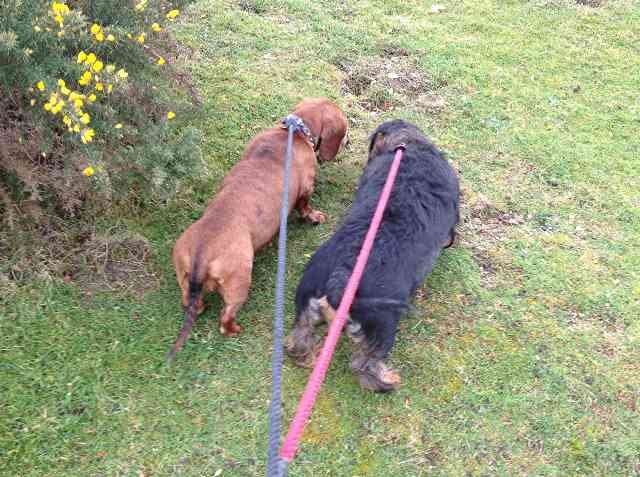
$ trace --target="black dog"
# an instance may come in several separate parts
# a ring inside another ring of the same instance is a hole
[[[351,366],[362,387],[376,391],[391,391],[401,382],[399,376],[384,363],[393,345],[399,320],[415,291],[432,269],[442,249],[452,245],[458,220],[459,190],[458,179],[443,155],[416,126],[401,120],[393,120],[380,125],[370,138],[368,163],[361,178],[355,200],[344,222],[333,236],[316,252],[307,265],[296,295],[297,315],[292,333],[287,340],[287,353],[301,366],[312,367],[322,342],[314,334],[314,326],[331,319],[340,302],[398,147],[404,144],[405,150],[396,181],[350,314],[347,331],[355,346]]]

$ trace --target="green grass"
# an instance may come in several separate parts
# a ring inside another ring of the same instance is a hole
[[[637,45],[640,8],[636,2],[609,0],[600,8],[577,6],[569,1],[442,1],[443,12],[430,14],[430,2],[249,1],[241,2],[199,1],[190,7],[178,28],[179,39],[192,49],[189,66],[204,100],[202,116],[194,119],[202,129],[209,176],[184,188],[171,204],[144,217],[121,219],[132,229],[150,239],[158,287],[142,296],[84,292],[80,284],[51,280],[22,286],[0,299],[0,475],[143,476],[256,475],[264,474],[270,377],[271,328],[276,252],[273,244],[257,257],[251,298],[239,317],[246,332],[238,339],[223,339],[217,331],[218,298],[197,324],[191,339],[170,370],[162,366],[163,358],[178,331],[182,319],[178,292],[169,258],[174,240],[201,212],[226,171],[237,161],[245,144],[259,130],[274,123],[304,96],[330,96],[346,110],[352,125],[352,147],[335,163],[322,165],[313,204],[330,215],[328,223],[315,228],[293,221],[289,235],[287,324],[292,323],[292,296],[307,258],[330,234],[347,208],[365,159],[367,133],[383,120],[399,116],[415,122],[446,151],[461,174],[464,202],[460,244],[445,253],[417,296],[415,310],[402,323],[391,363],[402,371],[403,387],[391,396],[363,393],[349,374],[347,343],[340,344],[290,476],[550,475],[637,475],[640,471],[640,158],[640,52]],[[285,363],[283,402],[287,425],[309,374]],[[381,75],[357,96],[340,86],[365,66],[374,64]],[[409,84],[388,82],[384,75],[388,64],[402,73],[418,71],[428,92],[414,92]]]

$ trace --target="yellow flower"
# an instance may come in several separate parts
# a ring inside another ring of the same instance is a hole
[[[87,166],[81,173],[87,177],[91,177],[95,172],[94,168],[90,166]]]
[[[91,27],[90,32],[95,35],[99,33],[101,31],[101,27],[98,25],[94,23]]]
[[[112,84],[109,84],[107,88],[107,92],[110,93],[112,92],[113,86]]]
[[[80,51],[77,58],[77,63],[79,64],[83,63],[86,59],[87,58],[87,54],[83,51]]]
[[[114,128],[117,129],[121,129],[123,127],[122,123],[118,123],[114,125]]]
[[[34,26],[34,31],[39,32],[41,31],[41,27],[40,27],[37,25]]]
[[[113,74],[115,70],[115,65],[111,64],[110,64],[106,66],[106,72],[110,74]]]
[[[114,42],[115,40],[115,36],[112,34],[108,34],[106,39],[110,42]]]
[[[52,106],[51,105],[50,103],[45,103],[43,106],[43,107],[46,111],[50,111]]]
[[[65,3],[59,2],[53,1],[55,2],[52,2],[51,8],[54,13],[55,14],[60,15],[64,15],[69,13],[69,8]]]
[[[133,38],[131,33],[127,33],[127,35],[128,39],[132,39]]]
[[[93,129],[89,128],[82,131],[81,138],[82,142],[85,144],[92,141],[93,138],[95,134],[95,132]]]
[[[30,104],[32,106],[34,106],[36,104],[36,100],[35,99],[31,99]]]
[[[170,20],[174,20],[179,14],[179,10],[175,9],[173,10],[172,10],[167,13],[166,18]]]
[[[45,85],[43,81],[39,81],[36,85],[36,87],[39,89],[37,90],[44,91],[45,89]]]
[[[60,26],[61,28],[63,25],[63,17],[60,15],[56,15],[54,18],[54,19]]]
[[[61,111],[65,103],[65,102],[61,100],[53,107],[52,107],[51,111],[54,115]]]
[[[70,89],[65,86],[61,87],[61,89],[62,95],[69,95],[71,91]]]
[[[143,44],[145,40],[145,33],[143,32],[138,35],[136,39],[138,43]]]
[[[102,31],[99,31],[95,36],[95,37],[98,42],[100,42],[104,41],[105,37]]]
[[[169,111],[167,114],[167,118],[168,120],[172,120],[176,116],[174,112],[173,111]]]
[[[88,113],[84,113],[80,118],[80,121],[81,123],[86,125],[89,124],[90,120],[90,117]]]
[[[93,93],[88,96],[88,100],[93,103],[94,102],[95,102],[97,98],[95,94],[94,95]]]
[[[65,81],[63,79],[59,79],[58,82],[57,82],[60,87],[65,87]]]
[[[74,107],[79,110],[81,109],[84,104],[82,99],[75,99],[74,102]]]
[[[63,123],[68,126],[70,126],[72,122],[70,117],[66,115],[63,118]]]
[[[84,95],[74,91],[72,91],[69,96],[69,100],[71,101],[75,101],[78,99],[84,99],[85,97]]]
[[[97,59],[96,55],[94,53],[90,53],[87,57],[85,61],[86,64],[88,65],[92,65]]]
[[[157,23],[153,23],[151,26],[152,30],[155,32],[160,32],[161,30],[161,28],[159,24]]]
[[[72,129],[75,133],[80,132],[80,126],[77,124],[75,124]]]
[[[98,82],[95,87],[95,89],[99,91],[103,91],[104,87],[104,85],[102,83]]]
[[[102,61],[98,60],[94,62],[92,66],[93,71],[97,73],[101,71],[103,69],[104,65]]]
[[[90,71],[85,71],[79,81],[79,84],[83,86],[87,85],[91,82],[92,78],[92,75]]]
[[[165,59],[161,56],[160,56],[157,61],[157,64],[161,66],[165,64]]]
[[[119,69],[117,73],[118,78],[122,79],[126,79],[128,77],[128,73],[123,69]]]

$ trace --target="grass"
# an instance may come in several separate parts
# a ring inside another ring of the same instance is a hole
[[[276,251],[272,244],[257,257],[251,298],[239,317],[246,332],[238,339],[224,339],[216,332],[217,297],[170,370],[162,366],[163,357],[177,333],[183,316],[168,254],[179,233],[200,214],[222,178],[253,134],[282,117],[302,96],[331,96],[347,111],[352,127],[352,148],[335,163],[322,165],[313,202],[330,216],[328,223],[314,228],[293,221],[289,239],[287,305],[290,325],[293,293],[308,256],[329,236],[348,206],[364,162],[367,134],[382,120],[400,116],[415,122],[444,149],[460,172],[465,197],[460,244],[446,252],[416,298],[414,311],[403,321],[391,363],[403,372],[403,388],[388,396],[361,392],[348,372],[348,345],[340,345],[290,476],[550,475],[640,475],[640,176],[638,130],[640,71],[637,30],[640,9],[634,1],[610,0],[595,8],[560,0],[439,2],[445,9],[435,15],[424,2],[196,1],[178,27],[178,38],[192,50],[188,63],[204,101],[199,125],[203,130],[208,176],[184,188],[170,205],[143,217],[123,218],[120,223],[148,240],[156,282],[146,294],[87,292],[81,283],[46,280],[15,288],[0,298],[0,397],[0,475],[133,476],[259,475],[264,473],[270,376],[271,327]],[[309,373],[285,363],[283,404],[288,424]]]

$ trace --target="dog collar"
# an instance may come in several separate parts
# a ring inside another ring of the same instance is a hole
[[[287,129],[291,126],[293,126],[293,132],[301,132],[311,143],[314,149],[314,151],[317,150],[318,142],[302,119],[296,115],[290,114],[281,120],[281,128]]]

